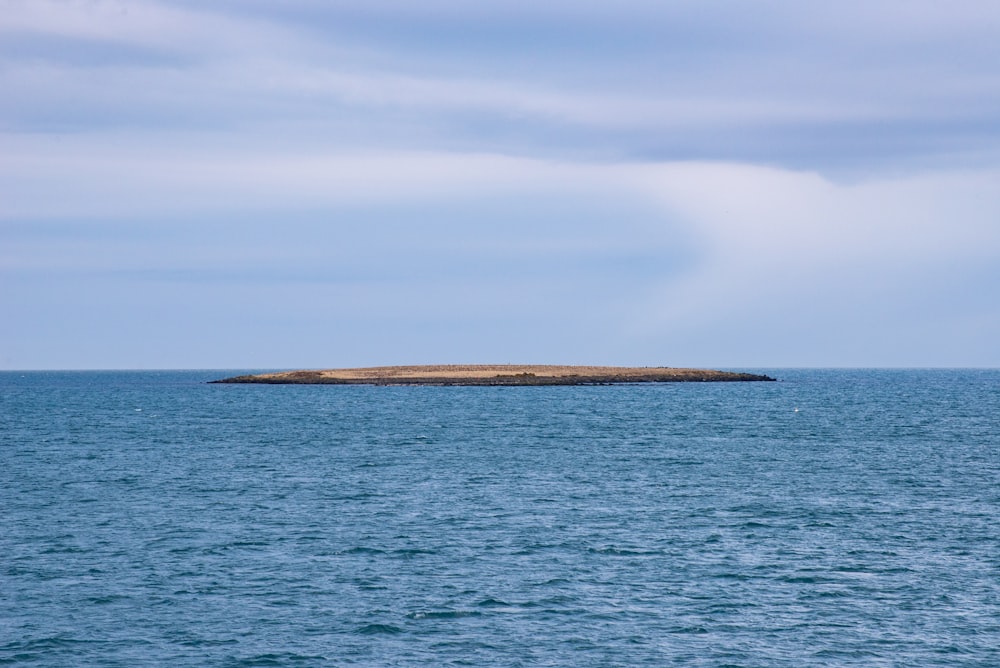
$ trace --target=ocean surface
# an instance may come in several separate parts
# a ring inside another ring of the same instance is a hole
[[[0,664],[51,666],[979,666],[1000,667],[1000,370],[806,370],[750,369],[780,378],[777,383],[707,383],[576,387],[387,387],[211,385],[204,382],[239,372],[0,372]]]

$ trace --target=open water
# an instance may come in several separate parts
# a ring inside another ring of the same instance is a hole
[[[48,666],[440,666],[1000,666],[1000,370],[764,370],[782,382],[571,387],[379,387],[207,385],[205,381],[235,372],[10,372],[0,374],[0,663]]]

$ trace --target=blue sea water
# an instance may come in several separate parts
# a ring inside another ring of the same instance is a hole
[[[1000,666],[1000,370],[762,370],[781,379],[776,383],[706,383],[577,387],[382,387],[208,385],[231,372],[9,372],[0,374],[0,663],[47,666],[424,666]]]

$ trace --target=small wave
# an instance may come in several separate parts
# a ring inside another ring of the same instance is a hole
[[[558,595],[544,598],[534,601],[526,601],[520,605],[525,608],[542,608],[547,612],[554,612],[558,613],[571,612],[566,606],[577,603],[580,598],[570,595]]]
[[[83,554],[88,552],[88,550],[73,546],[60,546],[56,547],[50,547],[39,551],[39,554],[45,555],[56,554]]]
[[[360,501],[372,499],[382,498],[384,495],[380,493],[372,492],[358,492],[360,493],[341,495],[336,495],[328,497],[329,500],[334,501]]]
[[[705,627],[701,626],[685,626],[672,628],[669,632],[679,634],[708,634],[709,630]]]
[[[316,541],[323,541],[327,540],[327,536],[323,534],[301,534],[293,537],[294,541],[302,543],[306,543]]]
[[[433,555],[438,553],[433,550],[414,548],[406,548],[404,549],[398,549],[391,552],[391,555],[400,558],[406,559],[418,556],[427,555]]]
[[[790,584],[821,584],[833,582],[830,578],[818,576],[789,576],[781,578],[781,581]]]
[[[268,547],[272,545],[272,543],[267,541],[237,540],[219,546],[220,548],[225,549],[243,548]]]
[[[499,599],[489,597],[477,603],[477,607],[486,607],[490,608],[497,607],[511,607],[511,604]]]
[[[841,573],[865,575],[873,575],[875,570],[863,565],[846,565],[835,567],[831,570],[834,572]]]
[[[368,624],[357,629],[356,633],[363,635],[399,634],[404,632],[402,628],[389,624]]]
[[[482,613],[477,611],[451,610],[442,610],[438,611],[415,611],[411,612],[406,615],[409,619],[417,620],[428,619],[457,619],[467,617],[477,617],[482,616]]]
[[[663,554],[659,551],[637,550],[612,546],[608,546],[601,548],[588,548],[588,552],[592,554],[608,555],[613,556],[649,556]]]
[[[379,549],[360,546],[356,546],[339,552],[336,554],[343,555],[365,554],[378,555],[385,554],[385,551]]]
[[[266,653],[233,661],[230,665],[241,667],[272,666],[282,666],[291,663],[309,665],[313,665],[319,662],[325,662],[329,660],[327,657],[316,655],[303,655],[295,653],[285,652],[279,653]]]
[[[815,591],[808,595],[809,598],[846,598],[853,595],[851,592],[840,589],[834,589],[832,590],[825,590]]]
[[[21,660],[30,661],[43,656],[55,650],[65,649],[98,642],[93,640],[84,640],[71,638],[61,635],[14,642],[0,646],[0,657],[7,656],[14,657],[15,663]],[[0,664],[5,662],[1,657]]]
[[[177,644],[184,647],[198,648],[219,647],[237,645],[241,642],[234,638],[205,638],[196,636],[194,637],[186,637],[173,641]]]

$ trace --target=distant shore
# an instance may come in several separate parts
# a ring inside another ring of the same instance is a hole
[[[713,370],[660,367],[570,366],[562,365],[416,365],[317,370],[303,370],[238,376],[217,380],[211,383],[240,384],[300,384],[486,386],[596,385],[635,383],[775,381],[771,376]]]

